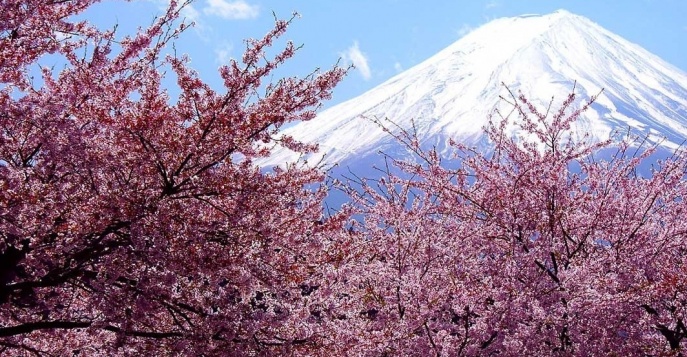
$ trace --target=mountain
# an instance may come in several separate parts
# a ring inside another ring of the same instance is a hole
[[[544,110],[553,96],[561,103],[573,87],[575,80],[578,98],[585,99],[605,89],[595,104],[578,123],[578,130],[588,131],[598,139],[606,139],[614,129],[631,129],[633,133],[665,137],[663,144],[669,148],[677,146],[687,137],[687,74],[644,49],[612,33],[586,18],[560,10],[549,15],[529,15],[495,20],[478,28],[427,60],[401,73],[360,96],[321,112],[314,120],[297,124],[284,132],[302,141],[320,143],[320,152],[308,158],[309,163],[322,159],[325,164],[355,165],[375,159],[378,151],[397,153],[401,150],[397,142],[369,119],[391,119],[385,126],[394,131],[415,126],[421,144],[445,150],[449,137],[476,145],[487,145],[481,129],[487,122],[488,115],[499,102],[499,95],[508,95],[501,83],[505,83],[515,94],[519,90]],[[277,165],[297,159],[297,155],[285,149],[277,149],[272,157],[262,164]]]

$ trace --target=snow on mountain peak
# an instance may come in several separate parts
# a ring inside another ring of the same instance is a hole
[[[576,91],[580,98],[588,98],[605,88],[604,93],[578,125],[579,131],[588,131],[600,139],[606,139],[613,129],[631,127],[635,133],[667,136],[666,145],[674,145],[687,136],[687,74],[640,47],[604,29],[592,21],[563,9],[547,15],[528,15],[494,20],[473,31],[425,61],[399,74],[358,97],[323,111],[312,121],[297,124],[284,132],[299,140],[320,143],[320,152],[309,159],[317,162],[325,154],[324,162],[330,164],[359,159],[381,150],[394,151],[398,143],[370,119],[388,119],[395,123],[386,125],[393,130],[414,126],[423,143],[444,148],[449,138],[471,142],[477,144],[483,139],[482,128],[487,122],[488,115],[498,103],[499,95],[504,94],[502,82],[515,92],[519,90],[541,106],[547,105],[553,95],[562,102],[577,81]],[[279,149],[261,165],[278,165],[298,159],[298,155],[285,149]]]

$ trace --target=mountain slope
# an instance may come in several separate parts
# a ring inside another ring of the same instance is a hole
[[[430,58],[362,95],[324,111],[314,120],[297,125],[284,131],[302,141],[320,143],[320,151],[308,160],[317,161],[324,155],[324,163],[348,164],[382,150],[395,152],[398,144],[369,119],[389,119],[402,128],[410,128],[413,121],[423,145],[437,145],[441,150],[450,138],[483,145],[482,128],[486,123],[488,115],[498,103],[499,95],[507,94],[500,82],[515,92],[519,90],[544,109],[553,95],[561,103],[577,81],[576,91],[580,98],[587,98],[606,88],[590,112],[578,122],[578,129],[590,132],[599,139],[606,139],[613,129],[631,128],[637,134],[650,134],[666,137],[665,145],[673,147],[687,137],[687,74],[640,47],[604,29],[586,18],[561,10],[545,16],[530,15],[495,20],[479,28]],[[287,150],[279,149],[263,164],[272,165],[295,160],[297,155]],[[392,125],[386,125],[393,130],[399,130]]]

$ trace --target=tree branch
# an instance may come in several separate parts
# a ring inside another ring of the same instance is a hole
[[[92,321],[68,321],[56,320],[54,321],[45,321],[26,323],[24,324],[0,328],[0,337],[7,337],[30,333],[41,330],[71,329],[82,328],[87,328],[92,326]],[[181,332],[160,332],[129,330],[123,330],[117,326],[108,325],[101,328],[111,332],[119,333],[123,333],[130,336],[148,338],[153,338],[158,339],[184,336]]]

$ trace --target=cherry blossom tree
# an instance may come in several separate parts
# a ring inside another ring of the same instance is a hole
[[[574,130],[574,123],[596,98],[579,106],[573,90],[557,111],[542,111],[521,94],[503,98],[485,130],[494,150],[485,154],[460,143],[452,143],[456,160],[448,164],[437,151],[422,149],[412,129],[395,135],[413,154],[413,160],[390,160],[381,179],[368,179],[344,185],[356,203],[363,221],[353,227],[366,237],[366,249],[350,272],[351,300],[358,304],[349,311],[359,314],[349,329],[361,353],[373,351],[373,355],[608,355],[623,353],[649,355],[677,354],[685,346],[687,230],[685,219],[685,159],[681,152],[653,164],[650,174],[642,175],[640,168],[658,148],[627,134],[598,144]]]
[[[454,142],[455,160],[448,162],[436,151],[423,149],[411,129],[395,136],[414,154],[414,160],[390,160],[384,178],[359,180],[359,187],[341,184],[353,202],[338,213],[322,214],[327,191],[322,171],[298,163],[268,170],[255,164],[276,144],[305,154],[317,148],[279,133],[285,123],[314,119],[316,109],[346,72],[341,68],[265,83],[297,50],[291,42],[271,57],[269,50],[290,24],[282,20],[262,39],[248,41],[244,57],[219,68],[225,89],[216,92],[191,69],[187,58],[169,49],[188,26],[178,18],[185,3],[171,2],[165,14],[130,38],[72,19],[98,0],[68,1],[0,0],[0,154],[0,355],[72,356],[77,355],[491,355],[679,355],[687,339],[687,243],[685,157],[681,151],[654,164],[647,175],[640,170],[658,147],[628,135],[597,143],[575,130],[575,122],[596,98],[580,105],[573,92],[556,111],[542,111],[521,94],[503,98],[485,131],[494,149],[486,153]],[[62,55],[67,65],[61,70],[39,66],[44,55]],[[175,96],[164,84],[176,78]]]
[[[278,66],[293,56],[297,49],[291,42],[271,57],[266,50],[284,33],[290,21],[276,21],[274,29],[261,39],[248,41],[242,61],[232,61],[218,70],[225,89],[216,92],[189,67],[187,57],[175,55],[170,45],[189,26],[178,19],[184,4],[171,1],[167,12],[132,37],[119,38],[114,30],[103,31],[88,23],[71,20],[97,1],[0,0],[0,96],[0,355],[147,355],[304,354],[333,343],[316,313],[333,292],[333,275],[348,249],[339,231],[346,221],[346,214],[323,218],[322,201],[326,194],[321,171],[296,164],[265,171],[253,164],[276,144],[305,153],[317,148],[280,135],[279,128],[286,123],[312,119],[320,102],[327,99],[346,71],[339,68],[264,84]],[[42,55],[61,55],[67,64],[61,70],[39,67]],[[176,79],[179,95],[173,99],[161,82],[167,78]]]

